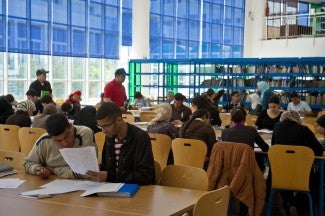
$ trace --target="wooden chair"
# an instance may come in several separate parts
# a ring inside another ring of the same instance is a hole
[[[158,161],[154,160],[155,170],[155,181],[156,185],[158,185],[160,180],[161,172],[161,167]]]
[[[325,110],[321,111],[317,114],[317,117],[319,117],[323,115],[325,115]]]
[[[197,202],[194,207],[193,214],[193,216],[212,215],[227,216],[229,202],[229,198],[230,194],[229,185],[228,187],[227,185],[223,187],[213,191],[211,191],[202,196]]]
[[[172,140],[168,135],[162,134],[149,133],[149,135],[151,139],[151,143],[154,159],[160,163],[161,169],[164,169],[167,165],[168,156],[171,148]]]
[[[135,117],[131,114],[122,114],[122,117],[124,121],[131,124],[135,122]]]
[[[269,158],[272,175],[272,182],[271,191],[268,204],[267,215],[271,215],[271,208],[272,198],[275,192],[282,190],[290,190],[304,192],[308,195],[310,208],[309,215],[313,215],[313,209],[312,198],[310,193],[309,184],[309,179],[310,173],[314,160],[314,155],[313,151],[309,148],[304,146],[300,146],[282,145],[278,144],[271,147],[268,152],[268,158]]]
[[[311,123],[306,122],[302,122],[301,125],[307,126],[314,134],[316,133],[316,129],[314,125]]]
[[[19,151],[20,144],[19,143],[18,132],[20,128],[19,126],[15,125],[8,125],[0,124],[0,150],[7,151]]]
[[[161,175],[159,185],[175,187],[191,189],[198,190],[207,190],[208,188],[208,178],[207,174],[203,169],[195,167],[176,165],[169,165],[163,169]]]
[[[246,118],[246,125],[249,126],[255,126],[256,121],[258,116],[252,115],[247,115]]]
[[[151,121],[155,116],[156,118],[156,112],[150,111],[141,111],[139,115],[140,122],[147,122]]]
[[[102,157],[102,153],[105,141],[106,135],[106,134],[100,131],[100,132],[95,133],[95,141],[97,145],[98,149],[98,163],[101,164]]]
[[[0,151],[0,164],[3,164],[11,166],[15,169],[18,170],[24,170],[24,166],[23,165],[25,158],[25,157],[24,153],[15,151]]]
[[[222,124],[221,124],[222,126],[231,125],[231,115],[228,113],[221,113],[219,114],[221,121],[222,119]]]
[[[199,168],[203,168],[207,152],[207,147],[206,145],[203,141],[194,139],[177,138],[173,140],[172,141],[172,150],[174,158],[174,164],[179,165],[198,167]]]
[[[20,151],[24,153],[26,155],[28,155],[34,145],[38,139],[40,137],[47,132],[46,131],[46,130],[42,128],[37,128],[23,127],[21,128],[20,128],[18,132],[18,136],[20,144]]]

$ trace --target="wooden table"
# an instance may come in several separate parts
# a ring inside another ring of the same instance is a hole
[[[193,208],[194,205],[199,198],[207,192],[205,191],[193,190],[170,187],[153,185],[145,186],[141,186],[140,189],[133,198],[103,197],[92,196],[88,197],[80,197],[80,194],[84,191],[79,191],[57,195],[52,198],[33,200],[35,202],[27,202],[26,198],[19,197],[20,192],[37,189],[42,185],[54,180],[56,177],[52,176],[47,180],[43,180],[36,176],[30,175],[24,173],[8,176],[11,177],[18,177],[27,181],[16,189],[0,189],[0,197],[3,199],[7,197],[13,199],[13,202],[11,206],[15,206],[15,202],[23,207],[26,205],[36,205],[35,209],[44,208],[49,204],[38,204],[44,202],[56,205],[68,206],[67,211],[70,209],[84,208],[85,212],[89,209],[96,209],[96,214],[102,211],[107,215],[179,215]],[[74,214],[68,214],[71,215],[81,215],[79,210]],[[0,206],[5,205],[0,202]]]

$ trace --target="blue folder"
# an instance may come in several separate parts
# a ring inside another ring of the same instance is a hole
[[[139,185],[135,184],[130,184],[126,183],[116,192],[100,192],[96,194],[99,196],[105,196],[122,197],[133,197],[135,194],[139,189],[140,188]]]

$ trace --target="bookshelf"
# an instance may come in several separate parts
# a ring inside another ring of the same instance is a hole
[[[183,93],[188,99],[193,98],[195,93],[202,93],[211,88],[217,91],[223,88],[228,96],[232,91],[240,91],[244,97],[247,92],[256,90],[256,82],[263,80],[268,82],[272,90],[276,91],[281,97],[283,107],[285,108],[289,101],[288,96],[290,92],[295,91],[300,95],[301,99],[305,101],[315,110],[320,110],[325,109],[325,57],[307,57],[305,58],[243,58],[221,59],[187,59],[183,60],[173,59],[164,60],[142,59],[129,60],[129,70],[130,74],[129,85],[129,95],[132,99],[135,91],[140,91],[145,95],[150,96],[152,101],[160,102],[164,101],[167,91],[170,90]],[[224,103],[222,99],[220,104]]]

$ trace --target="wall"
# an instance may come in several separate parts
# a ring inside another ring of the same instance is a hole
[[[263,40],[265,33],[266,29],[265,20],[265,13],[266,1],[261,2],[260,0],[246,0],[246,9],[244,45],[244,57],[317,57],[324,57],[325,55],[324,49],[325,45],[325,37],[313,38],[281,39]],[[252,12],[253,16],[253,20],[248,16],[249,12]]]

